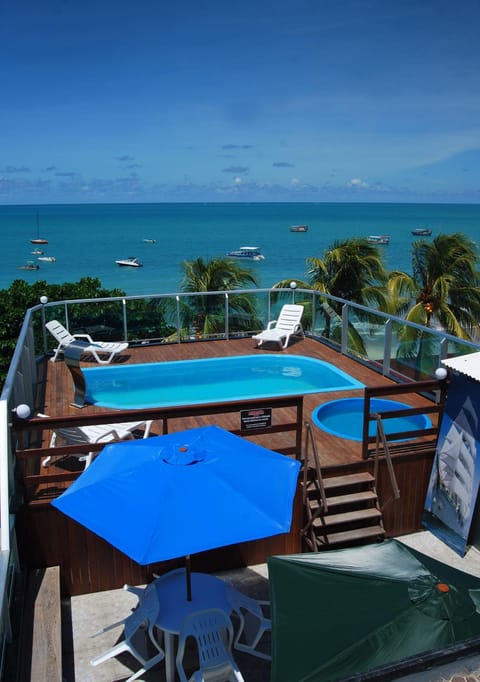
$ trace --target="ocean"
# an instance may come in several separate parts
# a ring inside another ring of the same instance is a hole
[[[390,234],[390,244],[381,247],[387,268],[411,272],[411,245],[416,238],[410,232],[417,228],[429,228],[433,231],[431,239],[437,234],[460,232],[477,241],[480,231],[480,205],[445,204],[324,203],[160,203],[156,204],[111,204],[19,206],[0,206],[0,226],[2,237],[2,263],[0,271],[0,289],[8,288],[15,279],[23,279],[30,283],[41,280],[51,283],[75,282],[85,276],[98,277],[105,288],[120,288],[128,295],[174,293],[181,290],[181,262],[199,257],[206,259],[226,255],[228,251],[247,245],[258,246],[265,257],[264,261],[247,263],[257,275],[259,287],[267,288],[284,279],[305,280],[308,257],[321,257],[335,240],[377,234]],[[29,241],[37,235],[37,212],[40,236],[47,238],[49,243],[41,247],[46,255],[55,257],[55,262],[38,262],[32,252],[35,247]],[[135,256],[144,264],[142,268],[120,268],[114,260]],[[28,260],[37,262],[41,269],[29,271],[17,269]],[[306,223],[310,229],[305,233],[291,233],[289,226]],[[156,243],[145,243],[143,239],[155,239]]]

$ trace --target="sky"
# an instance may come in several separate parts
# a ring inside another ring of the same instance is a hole
[[[0,5],[0,204],[144,202],[281,201],[449,202],[479,203],[480,195],[480,0],[245,0],[235,3],[213,0],[4,0]]]

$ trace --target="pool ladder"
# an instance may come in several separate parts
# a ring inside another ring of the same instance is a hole
[[[374,477],[368,471],[338,476],[323,476],[311,424],[305,420],[305,447],[303,457],[303,466],[302,481],[305,524],[301,531],[305,551],[319,551],[324,549],[350,546],[382,541],[385,537],[382,512],[379,506]]]

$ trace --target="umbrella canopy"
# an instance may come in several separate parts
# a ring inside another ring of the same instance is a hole
[[[413,656],[442,649],[449,645],[480,634],[480,579],[424,556],[393,539],[377,545],[309,554],[272,557],[268,561],[272,610],[272,682],[299,680],[306,682],[326,682],[340,679]]]
[[[95,460],[63,494],[51,503],[58,509],[106,540],[142,566],[223,546],[289,532],[300,463],[286,456],[278,454],[215,426],[208,426],[162,436],[116,443],[106,446]]]

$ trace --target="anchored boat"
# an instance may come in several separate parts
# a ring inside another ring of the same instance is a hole
[[[368,242],[371,243],[384,245],[389,244],[390,240],[390,236],[388,235],[369,235],[367,239]]]
[[[417,236],[431,236],[432,232],[432,230],[428,228],[418,228],[411,231],[411,234]]]
[[[227,253],[228,257],[248,259],[256,261],[264,260],[264,255],[259,251],[259,247],[255,246],[243,246],[239,248],[241,249],[231,251]]]
[[[141,267],[144,265],[135,257],[129,257],[125,259],[120,259],[115,261],[117,265],[121,266],[132,267]]]

